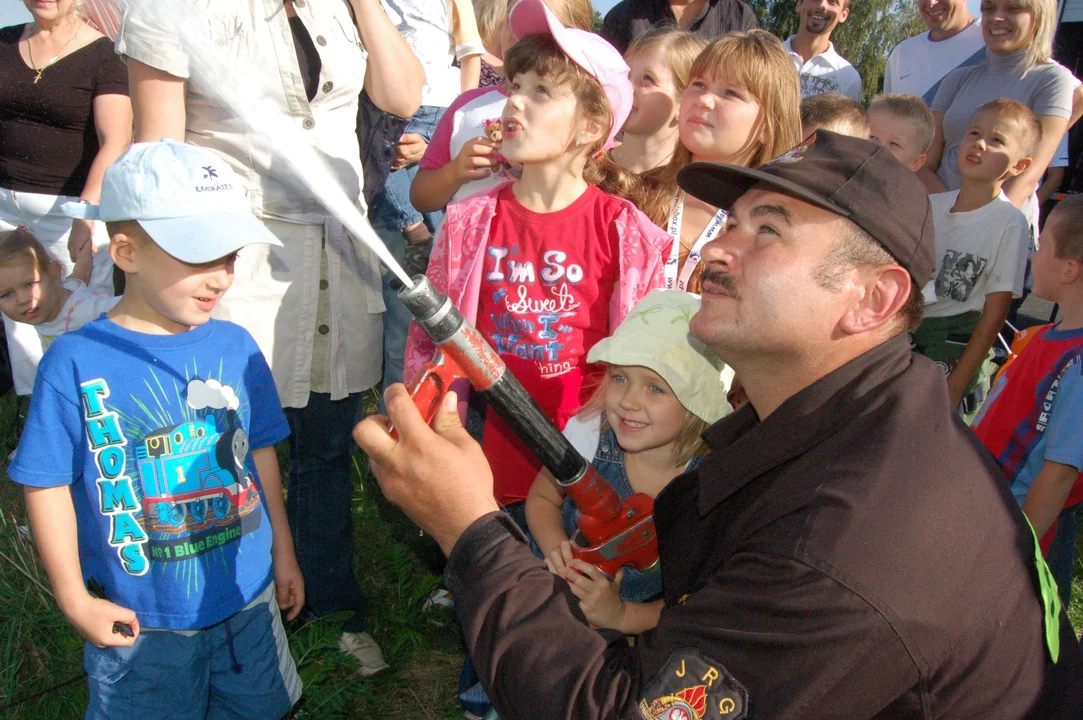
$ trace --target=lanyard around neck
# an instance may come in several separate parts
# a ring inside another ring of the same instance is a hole
[[[684,204],[684,192],[678,192],[674,199],[666,232],[673,238],[671,253],[665,267],[666,288],[685,291],[692,275],[701,258],[701,250],[704,245],[715,238],[720,232],[727,216],[726,210],[719,209],[708,223],[693,245],[683,266],[678,274]]]

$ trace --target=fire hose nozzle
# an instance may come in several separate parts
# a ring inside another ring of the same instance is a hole
[[[419,325],[435,343],[437,351],[433,359],[410,385],[410,393],[426,420],[430,422],[453,381],[466,379],[535,454],[564,492],[574,500],[581,510],[580,531],[573,546],[580,557],[612,575],[623,565],[630,564],[641,570],[649,568],[658,557],[650,497],[638,494],[622,501],[619,495],[575,449],[506,367],[496,352],[444,294],[439,292],[425,276],[416,276],[412,288],[403,287],[398,294]]]

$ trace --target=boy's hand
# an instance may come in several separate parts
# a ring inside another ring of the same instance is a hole
[[[472,181],[483,179],[490,175],[490,170],[495,164],[495,156],[498,152],[498,146],[487,138],[479,136],[466,142],[458,154],[452,161],[456,176],[462,184]]]
[[[277,602],[280,610],[288,610],[286,620],[291,621],[297,617],[304,605],[305,598],[304,581],[294,551],[276,553],[273,559],[273,567]]]
[[[99,648],[110,646],[128,647],[134,644],[140,633],[138,619],[133,611],[106,600],[96,598],[84,592],[73,602],[62,608],[71,623],[87,641]],[[131,638],[113,630],[115,621],[128,625],[133,633]]]
[[[416,164],[423,156],[428,146],[428,141],[419,133],[404,133],[397,144],[395,158],[390,170],[398,170]]]
[[[545,560],[546,565],[551,572],[555,574],[562,574],[567,566],[574,558],[569,541],[562,541],[559,547],[554,549]]]
[[[623,578],[623,569],[618,571],[612,582],[596,567],[578,559],[572,559],[562,575],[568,581],[571,591],[579,600],[581,609],[589,622],[596,627],[621,630],[625,612],[625,603],[620,599],[619,588]]]

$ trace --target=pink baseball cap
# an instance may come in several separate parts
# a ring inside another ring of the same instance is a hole
[[[623,126],[631,110],[633,99],[633,89],[629,76],[630,70],[618,51],[607,41],[597,34],[564,26],[542,0],[519,0],[510,11],[509,20],[512,32],[519,38],[538,33],[549,34],[573,62],[600,82],[609,102],[613,116],[613,122],[604,149],[608,150],[615,146],[614,138]]]

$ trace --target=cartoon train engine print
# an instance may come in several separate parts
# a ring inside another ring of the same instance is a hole
[[[244,464],[249,448],[248,434],[240,427],[218,432],[214,416],[209,413],[203,420],[187,422],[154,430],[137,445],[136,454],[139,475],[143,486],[143,508],[147,530],[171,533],[193,530],[200,526],[234,519],[249,512],[258,502],[258,491]]]

